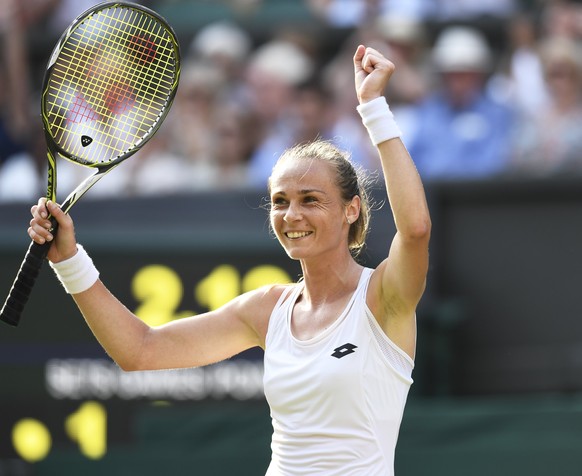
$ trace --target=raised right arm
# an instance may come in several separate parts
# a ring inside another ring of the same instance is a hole
[[[241,295],[215,311],[174,321],[159,327],[149,327],[113,296],[101,281],[99,279],[87,289],[72,296],[96,338],[114,361],[124,370],[144,370],[191,367],[205,365],[223,360],[252,347],[263,346],[270,313],[282,291],[280,286],[264,288]],[[32,209],[33,218],[29,230],[30,237],[39,243],[52,239],[47,213],[53,215],[59,224],[59,231],[49,251],[48,258],[53,263],[61,262],[74,256],[77,252],[73,221],[69,215],[64,214],[56,204],[41,199]]]

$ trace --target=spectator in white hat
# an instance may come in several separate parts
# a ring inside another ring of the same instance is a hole
[[[439,79],[439,88],[419,105],[416,111],[417,126],[415,135],[406,141],[421,174],[427,179],[471,179],[487,177],[504,171],[508,163],[514,116],[513,112],[508,106],[498,102],[487,93],[486,82],[493,69],[493,59],[491,50],[484,36],[477,30],[467,27],[448,27],[438,37],[432,52],[432,60]]]

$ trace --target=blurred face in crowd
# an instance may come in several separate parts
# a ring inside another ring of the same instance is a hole
[[[484,83],[484,73],[477,71],[451,71],[442,73],[445,90],[451,104],[456,107],[462,107],[472,101],[482,90]]]
[[[579,106],[582,84],[582,48],[578,42],[570,38],[559,37],[548,39],[541,44],[540,53],[543,66],[546,85],[554,105],[563,110],[568,110]]]
[[[580,91],[581,81],[580,74],[574,65],[565,61],[557,61],[548,65],[545,72],[546,83],[553,96],[558,100],[562,98],[566,100],[572,99],[579,95]]]
[[[307,87],[302,89],[298,89],[295,94],[293,104],[293,112],[297,121],[297,125],[299,129],[298,133],[297,142],[313,140],[320,136],[324,135],[328,127],[328,99],[324,92],[314,87]]]
[[[253,110],[263,121],[275,121],[287,107],[291,99],[293,88],[286,82],[275,75],[257,70],[250,70],[247,76],[247,80],[251,96]]]
[[[248,159],[254,146],[257,129],[255,118],[250,114],[235,107],[230,107],[225,105],[216,113],[214,127],[218,133],[216,139],[214,153],[217,163],[224,167],[244,165]]]

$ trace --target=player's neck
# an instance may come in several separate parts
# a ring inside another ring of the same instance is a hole
[[[353,291],[357,285],[363,267],[359,264],[350,256],[348,260],[319,262],[315,264],[302,263],[305,290],[303,292],[303,297],[315,303],[328,301],[336,296]]]

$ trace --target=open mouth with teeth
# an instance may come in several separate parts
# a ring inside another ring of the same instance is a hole
[[[303,231],[301,232],[286,232],[285,235],[287,238],[292,239],[297,239],[305,237],[313,233],[309,231]]]

